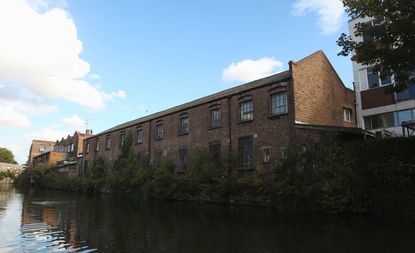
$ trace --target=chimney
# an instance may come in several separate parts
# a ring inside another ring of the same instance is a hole
[[[86,129],[86,135],[92,135],[93,132],[92,129]]]

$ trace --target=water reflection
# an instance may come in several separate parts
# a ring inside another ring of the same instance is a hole
[[[108,196],[87,196],[55,192],[32,192],[23,195],[11,190],[7,192],[0,192],[0,207],[6,207],[0,213],[0,252],[14,251],[18,252],[33,249],[43,251],[87,251],[97,249],[101,252],[413,252],[415,242],[412,238],[415,230],[413,222],[388,222],[380,220],[363,218],[344,218],[316,215],[291,215],[278,213],[271,209],[248,207],[230,207],[218,205],[205,205],[183,202],[142,201],[129,198],[112,198]]]
[[[96,249],[88,247],[83,241],[77,239],[75,222],[73,215],[68,227],[64,219],[71,217],[64,215],[66,210],[71,206],[71,202],[35,201],[32,197],[33,193],[21,194],[19,193],[9,185],[0,185],[0,252],[85,252],[96,251]]]

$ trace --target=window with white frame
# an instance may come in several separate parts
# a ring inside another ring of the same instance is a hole
[[[352,110],[347,108],[343,108],[343,120],[347,122],[351,122],[352,120]]]
[[[367,67],[367,75],[368,87],[369,89],[387,85],[392,84],[392,77],[390,73],[384,78],[383,79],[380,77],[380,73],[378,71],[374,71],[373,67],[369,67],[368,69]]]
[[[274,115],[285,114],[288,112],[287,92],[279,92],[281,93],[276,93],[271,95],[271,113],[274,117]]]

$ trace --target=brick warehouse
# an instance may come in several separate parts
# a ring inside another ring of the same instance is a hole
[[[269,173],[273,161],[282,157],[286,149],[297,145],[304,146],[326,137],[362,137],[365,133],[356,127],[354,91],[346,88],[323,52],[320,50],[297,62],[289,61],[289,70],[211,95],[144,117],[121,124],[84,140],[83,165],[79,174],[84,175],[90,173],[93,161],[102,156],[108,164],[118,159],[127,133],[133,133],[133,149],[138,158],[155,167],[163,160],[171,160],[176,164],[176,172],[186,171],[189,162],[199,149],[209,152],[215,165],[219,166],[230,153],[235,160],[235,168],[243,171],[247,170],[262,174]]]

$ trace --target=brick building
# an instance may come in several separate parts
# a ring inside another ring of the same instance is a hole
[[[28,162],[28,167],[30,171],[33,167],[33,158],[41,154],[50,150],[53,150],[55,143],[54,141],[38,140],[32,140],[32,141],[29,153]]]
[[[49,147],[41,149],[44,150],[33,157],[31,161],[33,167],[38,163],[45,163],[58,169],[67,172],[72,170],[68,168],[61,169],[64,167],[72,166],[74,171],[76,171],[76,165],[78,157],[82,156],[83,152],[83,142],[85,138],[92,136],[92,131],[87,129],[85,134],[78,131],[74,132],[72,136],[68,134],[67,138],[63,138],[54,142]],[[45,145],[46,141],[42,143]]]
[[[404,122],[415,121],[415,83],[411,83],[407,89],[401,92],[387,92],[387,89],[394,85],[394,78],[392,74],[381,80],[380,74],[374,71],[372,67],[353,62],[354,84],[356,95],[357,123],[358,127],[371,131],[378,132],[382,132],[386,130],[396,135],[403,135],[401,124]],[[381,22],[377,22],[371,17],[359,18],[350,20],[348,24],[349,28],[349,32],[353,40],[357,42],[374,41],[372,36],[356,37],[354,34],[356,30],[355,25],[358,23],[365,23],[370,26],[377,25],[381,25]]]
[[[235,161],[235,168],[241,171],[252,171],[263,174],[269,172],[273,161],[282,157],[286,149],[295,145],[304,145],[322,138],[345,136],[362,136],[362,131],[356,128],[354,92],[346,88],[322,51],[318,51],[297,62],[289,62],[289,70],[214,94],[185,104],[119,125],[86,139],[84,143],[83,165],[80,172],[81,175],[90,173],[93,161],[102,156],[109,164],[119,158],[127,133],[133,133],[133,149],[138,159],[146,162],[155,167],[163,160],[171,160],[176,164],[176,172],[186,171],[189,162],[198,150],[204,150],[210,154],[214,164],[219,166],[230,153]]]

